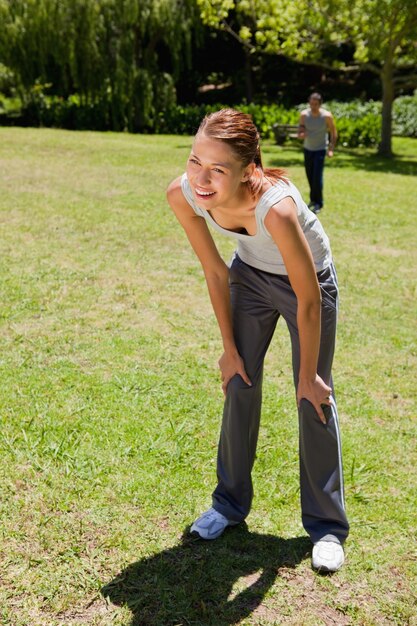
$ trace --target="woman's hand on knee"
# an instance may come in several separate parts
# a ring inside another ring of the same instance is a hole
[[[302,399],[308,400],[313,406],[323,424],[326,424],[326,419],[323,410],[322,405],[331,406],[331,398],[332,390],[322,379],[317,373],[314,380],[300,379],[297,390],[297,405],[299,406]]]
[[[226,395],[227,387],[229,382],[236,374],[240,375],[243,380],[247,385],[252,386],[252,384],[246,373],[243,360],[237,351],[235,352],[224,352],[219,360],[218,364],[221,372],[222,388],[224,395]]]

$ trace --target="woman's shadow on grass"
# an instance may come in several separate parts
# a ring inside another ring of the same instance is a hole
[[[294,568],[311,552],[311,541],[305,537],[287,539],[249,532],[245,523],[233,529],[228,529],[220,539],[208,542],[190,537],[186,528],[180,544],[153,556],[131,564],[113,580],[105,585],[100,592],[114,604],[127,607],[133,612],[131,626],[167,626],[192,624],[202,626],[226,626],[237,624],[252,613],[259,605],[279,574],[280,568]]]

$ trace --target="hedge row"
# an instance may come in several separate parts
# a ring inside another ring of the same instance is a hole
[[[365,146],[371,146],[379,142],[381,130],[381,119],[379,114],[369,112],[357,118],[342,116],[337,116],[337,125],[339,137],[339,142],[348,147]],[[194,134],[202,118],[205,114],[216,110],[223,105],[209,106],[211,107],[199,106],[176,107],[160,115],[158,132],[173,134]],[[272,127],[274,123],[285,124],[297,124],[300,112],[296,109],[288,110],[278,105],[251,105],[238,105],[236,108],[247,113],[251,114],[263,138],[273,138]]]
[[[82,103],[76,95],[66,100],[46,96],[31,102],[21,109],[7,110],[6,100],[2,108],[2,101],[0,96],[0,125],[42,126],[63,128],[75,130],[114,130],[111,106],[103,101],[91,104]],[[333,113],[336,120],[339,137],[339,144],[350,147],[375,145],[379,141],[381,129],[381,103],[373,101],[365,102],[357,101],[346,103],[331,100],[324,105]],[[193,135],[204,115],[225,106],[220,103],[215,105],[191,105],[185,106],[175,105],[155,116],[151,127],[133,129],[138,132]],[[273,138],[272,127],[274,123],[293,124],[298,123],[299,113],[304,105],[288,110],[280,105],[242,104],[235,108],[251,114],[263,138]],[[393,133],[400,136],[417,137],[417,92],[412,96],[402,96],[395,100],[393,110]]]
[[[340,143],[345,146],[353,147],[360,146],[371,146],[378,143],[381,133],[381,103],[374,101],[362,102],[357,100],[347,103],[332,101],[327,102],[325,106],[335,117]],[[205,114],[220,109],[222,104],[208,106],[189,106],[183,107],[177,106],[159,115],[157,132],[173,134],[193,134]],[[261,105],[252,104],[235,106],[240,110],[251,114],[263,138],[273,138],[272,127],[274,123],[285,124],[297,124],[300,112],[307,105],[303,104],[289,110],[279,105]],[[398,136],[417,137],[417,93],[413,96],[402,96],[395,100],[393,110],[393,134]]]

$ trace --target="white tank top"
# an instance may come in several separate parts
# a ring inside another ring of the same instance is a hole
[[[260,198],[255,209],[257,232],[253,236],[228,230],[219,226],[207,211],[198,206],[194,197],[186,174],[184,173],[181,180],[181,186],[184,196],[197,215],[205,219],[214,230],[237,240],[237,254],[244,262],[258,269],[275,274],[288,275],[283,259],[275,242],[264,224],[265,218],[270,208],[279,201],[286,197],[291,197],[295,202],[297,209],[298,220],[311,251],[317,273],[331,264],[332,258],[329,240],[320,222],[315,214],[308,209],[298,190],[291,182],[279,181],[266,191]]]

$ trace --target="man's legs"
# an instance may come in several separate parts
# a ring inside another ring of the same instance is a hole
[[[310,189],[310,204],[315,204],[316,202],[313,191],[314,189],[314,152],[306,149],[304,149],[304,160],[305,170],[309,185]]]
[[[318,150],[313,152],[312,153],[312,172],[311,193],[311,200],[317,208],[322,208],[323,204],[323,175],[326,150]]]

